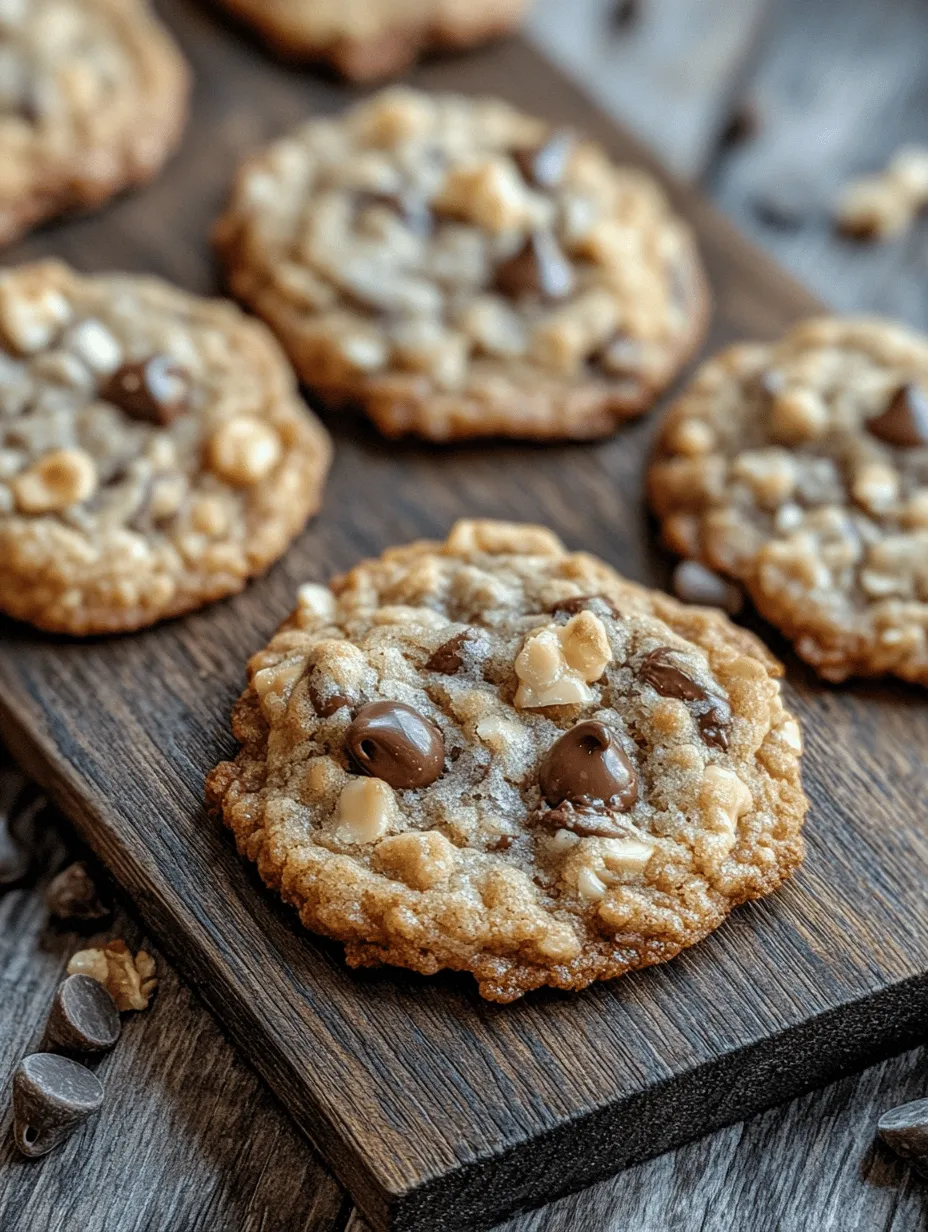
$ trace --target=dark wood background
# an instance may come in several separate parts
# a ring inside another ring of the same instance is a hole
[[[267,1161],[273,1157],[275,1161],[293,1158],[284,1147],[270,1152],[265,1156],[257,1151],[256,1141],[264,1135],[257,1133],[244,1144],[239,1133],[241,1113],[229,1113],[232,1108],[250,1108],[256,1105],[254,1093],[241,1092],[241,1103],[236,1102],[234,1085],[226,1089],[224,1081],[218,1084],[214,1094],[214,1074],[224,1076],[230,1072],[228,1064],[220,1068],[202,1065],[202,1056],[194,1061],[191,1055],[190,1041],[200,1038],[200,1034],[191,1028],[179,1034],[168,1054],[163,1054],[176,1017],[172,1012],[165,1018],[163,1009],[159,1007],[148,1021],[153,1024],[158,1020],[162,1024],[161,1030],[154,1038],[158,1040],[161,1055],[159,1059],[162,1067],[166,1065],[166,1056],[171,1056],[171,1066],[176,1061],[179,1073],[179,1090],[192,1086],[192,1090],[186,1117],[180,1118],[182,1132],[180,1136],[184,1146],[185,1165],[190,1156],[186,1145],[192,1140],[199,1144],[202,1138],[209,1138],[215,1144],[212,1134],[217,1132],[223,1144],[223,1150],[216,1149],[205,1162],[209,1166],[189,1168],[194,1179],[189,1187],[168,1181],[163,1187],[154,1186],[152,1196],[145,1200],[140,1197],[141,1184],[134,1181],[136,1196],[136,1205],[125,1208],[124,1227],[159,1227],[172,1228],[176,1226],[229,1227],[259,1227],[342,1226],[348,1217],[347,1210],[341,1203],[341,1199],[330,1183],[326,1184],[308,1169],[315,1168],[310,1156],[304,1150],[299,1156],[301,1170],[295,1174],[305,1176],[307,1189],[317,1195],[319,1204],[317,1209],[318,1219],[316,1223],[308,1222],[310,1207],[305,1203],[296,1205],[292,1211],[279,1209],[283,1194],[275,1192],[283,1187],[271,1182],[282,1174],[267,1166]],[[203,260],[203,252],[198,242],[196,232],[190,228],[189,214],[190,203],[179,200],[176,194],[177,179],[174,183],[174,196],[171,195],[171,175],[182,175],[185,171],[190,172],[197,167],[198,160],[209,158],[211,162],[210,182],[221,186],[228,165],[241,147],[259,139],[267,132],[271,133],[298,116],[292,96],[293,75],[288,73],[274,74],[274,80],[280,82],[280,90],[269,87],[270,77],[262,77],[262,104],[260,120],[263,127],[258,131],[254,131],[256,116],[247,109],[247,84],[242,77],[242,73],[230,75],[229,87],[242,102],[241,110],[232,107],[232,115],[223,119],[220,134],[222,141],[217,141],[215,137],[198,146],[195,141],[190,144],[180,162],[167,178],[142,197],[121,204],[109,212],[107,218],[72,224],[62,230],[52,232],[31,243],[32,251],[47,251],[51,249],[68,253],[76,263],[86,268],[93,268],[95,262],[100,265],[109,265],[117,262],[129,265],[144,261],[186,284],[205,288],[210,285],[211,272]],[[680,1194],[687,1188],[687,1178],[693,1175],[685,1163],[686,1155],[684,1151],[680,1156],[684,1162],[669,1172],[671,1164],[664,1161],[664,1172],[651,1172],[652,1178],[664,1177],[661,1182],[648,1183],[648,1168],[656,1169],[654,1164],[636,1170],[608,1186],[603,1186],[581,1199],[572,1199],[553,1208],[546,1214],[528,1217],[518,1226],[548,1227],[608,1226],[613,1193],[618,1192],[613,1188],[623,1182],[632,1187],[629,1191],[629,1209],[616,1209],[615,1217],[622,1215],[620,1226],[648,1228],[669,1226],[691,1226],[678,1220],[693,1218],[692,1227],[707,1226],[702,1216],[698,1216],[702,1223],[697,1222],[697,1211],[688,1198],[685,1209],[680,1209],[674,1217],[675,1222],[671,1225],[668,1216],[663,1223],[658,1210],[673,1211],[673,1196],[679,1201]],[[152,1149],[152,1136],[150,1127],[153,1123],[141,1115],[135,1121],[133,1114],[139,1094],[138,1089],[139,1079],[137,1054],[133,1054],[132,1063],[123,1062],[121,1049],[119,1055],[112,1060],[129,1076],[130,1084],[124,1098],[120,1097],[120,1112],[124,1113],[119,1122],[124,1134],[127,1126],[135,1124],[137,1137],[130,1132],[126,1141],[135,1141],[141,1149],[137,1152],[152,1171],[137,1170],[140,1176],[171,1175],[170,1152],[159,1162],[160,1153]],[[761,304],[754,303],[746,287],[741,286],[723,306],[724,316],[744,322],[743,328],[764,332],[777,326],[777,313],[782,305],[777,303],[777,295],[773,294],[770,300]],[[557,93],[553,96],[547,90],[545,99],[530,100],[523,91],[532,89],[530,81],[519,80],[519,76],[526,77],[531,76],[525,60],[503,60],[497,69],[506,78],[517,82],[516,89],[523,92],[523,97],[532,102],[541,110],[557,108],[557,114],[566,116],[571,107],[580,107],[576,101],[571,102],[569,96]],[[61,1198],[62,1188],[47,1180],[32,1182],[30,1199],[38,1203],[29,1209],[34,1217],[39,1210],[46,1212],[48,1226],[70,1226],[65,1222],[60,1222],[64,1217]],[[77,1195],[71,1193],[65,1208],[73,1214],[75,1209],[81,1209],[86,1213],[96,1210],[99,1221],[97,1227],[111,1226],[105,1219],[104,1211],[112,1218],[112,1200],[106,1193],[106,1186],[95,1187],[82,1184]],[[512,456],[512,450],[502,449],[494,452],[491,458],[485,459],[478,451],[467,458],[471,472],[477,471],[470,489],[472,495],[480,496],[491,489],[494,468],[505,466]],[[47,1160],[47,1166],[20,1165],[22,1182],[18,1181],[10,1190],[11,1200],[14,1204],[10,1209],[17,1219],[27,1219],[27,1206],[24,1201],[24,1184],[28,1178],[48,1177],[56,1175],[56,1164]],[[417,531],[417,505],[414,499],[393,512],[395,526],[386,526],[377,530],[379,542],[386,542]],[[42,1013],[36,1004],[47,990],[47,981],[61,965],[49,962],[49,975],[44,983],[37,979],[37,994],[32,1000],[23,998],[23,1013],[15,1012],[15,1019],[19,1032],[19,1038],[23,1038],[23,1028],[31,1016],[27,1011],[32,1011],[31,1024],[34,1032],[38,1030],[38,1019]],[[639,544],[628,545],[635,549],[631,558],[622,556],[622,545],[608,545],[598,547],[603,553],[621,561],[629,571],[642,575],[646,564],[645,543],[643,537]],[[723,1196],[719,1182],[714,1183],[710,1182],[700,1188],[702,1192],[715,1195],[712,1203],[714,1219],[720,1210],[736,1210],[740,1191],[738,1186],[729,1187]],[[589,533],[586,524],[576,522],[569,506],[571,502],[562,500],[551,510],[551,516],[569,536],[573,528],[575,541]],[[206,19],[189,11],[186,6],[173,5],[169,13],[191,36],[196,33],[198,27],[205,29],[208,23]],[[599,498],[595,511],[601,516],[603,535],[624,522],[622,511],[611,507],[604,498]],[[351,533],[352,543],[341,544],[341,551],[333,552],[333,558],[353,549],[355,554],[370,542],[369,536],[364,535],[367,530],[363,518],[352,524]],[[236,1206],[234,1195],[230,1206],[222,1204],[228,1201],[228,1193],[203,1205],[206,1194],[221,1195],[233,1176],[240,1182],[248,1196],[245,1206]],[[478,58],[459,63],[454,70],[460,80],[466,81],[469,72],[474,86],[482,86],[486,79],[481,80],[473,74],[483,74],[486,70]],[[282,603],[286,606],[295,576],[301,576],[298,572],[273,583],[274,602]],[[410,450],[407,461],[423,466],[420,476],[433,466],[446,464],[440,462],[427,451]],[[900,1171],[887,1164],[884,1158],[874,1154],[871,1163],[871,1173],[884,1174],[891,1180],[901,1177]],[[586,478],[596,473],[597,466],[580,466],[582,451],[571,451],[571,468],[576,468],[576,473]],[[374,464],[381,464],[375,443],[362,432],[360,440],[365,461],[369,460],[368,455],[374,453]],[[95,236],[101,233],[94,229],[105,220],[110,246],[104,251],[92,246]],[[11,956],[9,967],[16,973],[12,981],[15,987],[21,990],[26,982],[22,976],[23,962],[15,962]],[[557,487],[553,475],[549,473],[541,497],[545,503],[557,493]],[[906,1218],[907,1203],[892,1189],[892,1205],[900,1218]],[[15,935],[20,938],[28,938],[34,935],[24,921],[14,919]],[[704,1146],[685,1149],[690,1152],[696,1152],[692,1160],[707,1159],[710,1163],[713,1157]],[[132,1169],[127,1162],[129,1157],[124,1156],[122,1161],[124,1165],[119,1174],[123,1185],[128,1184]],[[161,236],[167,233],[175,235],[174,246],[164,253],[160,248]],[[136,1038],[147,1032],[151,1044],[153,1027],[146,1026],[143,1018],[134,1029]],[[633,1210],[640,1211],[642,1221],[638,1225],[626,1222],[625,1215]],[[858,1227],[885,1226],[881,1224],[863,1222],[855,1223],[833,1224],[836,1227]],[[199,106],[208,110],[211,102],[215,102],[214,96],[206,95],[201,91]],[[890,1208],[885,1204],[871,1204],[868,1209],[873,1217],[878,1210],[885,1214]],[[18,900],[27,903],[35,900],[9,895],[7,900],[14,909]],[[498,498],[506,510],[516,507],[504,494]],[[633,1179],[637,1173],[644,1176],[640,1191],[635,1191]],[[891,1077],[896,1074],[901,1084],[904,1069],[898,1068],[885,1071]],[[275,1113],[272,1107],[267,1118],[259,1125],[274,1124]],[[43,1226],[34,1219],[33,1223],[25,1222],[13,1224],[17,1227]],[[191,1074],[195,1067],[201,1079],[198,1083],[191,1083]],[[221,645],[216,652],[221,653],[227,649],[238,656],[239,650]],[[433,71],[443,78],[447,78],[447,68],[441,67]],[[729,1136],[723,1135],[715,1142],[721,1143],[736,1141]],[[99,1160],[97,1167],[112,1160],[111,1152],[107,1151],[105,1160]],[[770,1192],[775,1196],[778,1192],[789,1193],[781,1187],[773,1186]],[[0,1181],[0,1205],[4,1202],[5,1187]],[[170,981],[166,997],[162,999],[161,1006],[170,1002]],[[738,1226],[736,1222],[712,1224],[717,1227]],[[917,791],[919,786],[919,780],[910,778],[911,787]],[[219,1125],[207,1128],[210,1118],[209,1112]],[[537,469],[541,454],[533,457],[533,469]],[[18,950],[20,957],[27,952],[20,940]],[[915,1214],[922,1209],[916,1194],[917,1207],[910,1207]],[[98,1135],[105,1132],[102,1123],[93,1131]],[[330,562],[328,556],[320,559],[320,565],[327,566]],[[191,1059],[185,1068],[183,1063],[182,1052]],[[275,612],[269,612],[268,617],[271,625],[276,618]],[[632,492],[628,491],[627,498],[631,507],[634,498]],[[891,714],[899,714],[899,708],[895,704],[891,708]],[[144,1096],[151,1096],[152,1087],[145,1087]],[[85,1220],[85,1227],[95,1227],[93,1220]],[[271,1136],[273,1141],[281,1141],[280,1132]],[[826,1106],[826,1125],[835,1120],[834,1115],[828,1118]],[[175,985],[175,1002],[182,1000],[183,994],[178,995]],[[592,450],[588,452],[592,458],[599,454],[600,450]],[[14,996],[8,1004],[18,1006],[19,1002]],[[896,1227],[908,1226],[915,1227],[915,1223],[903,1224],[897,1222]],[[815,1140],[821,1143],[826,1140],[821,1133]],[[233,47],[234,40],[230,40],[230,49],[234,54],[237,44]],[[415,490],[414,482],[407,490],[407,495]],[[670,1205],[661,1208],[659,1204],[666,1200]],[[86,1160],[86,1155],[79,1155],[72,1158]],[[308,1195],[298,1191],[302,1201]],[[110,1183],[114,1184],[113,1178],[115,1173],[110,1172]],[[834,1191],[841,1192],[843,1186],[837,1185]],[[255,1180],[256,1175],[263,1178],[258,1184]],[[181,1104],[186,1105],[188,1100],[182,1097]],[[243,65],[247,57],[243,48]],[[150,1108],[152,1101],[150,1097],[146,1106]],[[51,1222],[52,1218],[60,1220],[58,1224]],[[554,1221],[549,1224],[543,1221],[549,1218]],[[37,910],[32,918],[39,919]],[[702,1213],[708,1218],[707,1207]],[[314,87],[315,98],[319,87]],[[869,1136],[864,1136],[864,1142],[869,1141]],[[588,1218],[599,1222],[588,1223]],[[176,1157],[174,1157],[174,1169],[176,1172]],[[156,1170],[160,1167],[165,1169],[160,1173]],[[195,1017],[196,1011],[191,1009],[191,1014]],[[868,1190],[868,1198],[872,1198],[872,1193]],[[175,1089],[168,1083],[168,1090]],[[762,1169],[757,1176],[764,1176]],[[353,439],[348,447],[354,447]],[[218,107],[213,118],[218,116]],[[807,1159],[804,1166],[810,1167]],[[540,89],[540,83],[536,83],[536,88]],[[873,1099],[878,1098],[874,1090]],[[222,1223],[222,1219],[228,1219],[227,1223]],[[607,460],[606,469],[611,464]],[[211,662],[204,667],[212,667]],[[57,1173],[60,1178],[65,1173]],[[89,1188],[95,1192],[85,1192]],[[56,1161],[63,1157],[54,1157]],[[656,1221],[648,1222],[653,1217]],[[626,477],[620,473],[619,478]]]

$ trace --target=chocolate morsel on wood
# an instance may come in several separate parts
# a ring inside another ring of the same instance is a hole
[[[883,1114],[878,1123],[879,1136],[899,1157],[928,1179],[928,1098],[908,1103],[892,1109]]]
[[[14,1142],[26,1157],[36,1158],[48,1153],[67,1138],[85,1120],[101,1108],[104,1097],[104,1088],[96,1076],[87,1068],[68,1058],[52,1053],[37,1053],[23,1058],[13,1075]]]
[[[111,908],[101,900],[96,886],[84,861],[78,861],[68,866],[56,875],[48,886],[45,897],[46,905],[53,916],[61,920],[89,922],[105,919],[111,914]]]
[[[41,1046],[42,1051],[69,1053],[101,1053],[113,1047],[119,1038],[121,1027],[119,1012],[114,999],[104,985],[88,976],[77,973],[66,978],[58,987],[46,1027]]]

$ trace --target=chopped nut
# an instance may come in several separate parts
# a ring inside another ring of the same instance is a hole
[[[98,921],[110,915],[112,911],[101,899],[86,864],[82,860],[69,865],[54,877],[46,891],[45,902],[51,914],[61,920]]]
[[[32,467],[16,477],[11,485],[18,508],[25,514],[40,514],[57,512],[90,498],[97,489],[97,471],[91,456],[80,449],[59,449],[47,454]]]
[[[836,222],[843,232],[856,238],[882,240],[899,236],[910,227],[918,213],[928,202],[928,149],[910,146],[901,148],[890,161],[884,172],[859,179],[846,186],[839,199],[835,212]]]
[[[210,466],[220,477],[237,486],[249,486],[260,482],[276,467],[282,455],[282,445],[279,435],[273,427],[252,416],[240,416],[221,425],[213,436],[209,448]]]
[[[121,1012],[146,1009],[158,984],[154,960],[146,951],[140,950],[134,958],[125,942],[121,938],[109,942],[103,949],[91,948],[74,954],[66,967],[68,975],[83,974],[99,981],[108,989]]]
[[[393,791],[387,783],[375,778],[357,778],[351,780],[343,789],[339,798],[336,821],[336,838],[344,842],[370,844],[386,834],[397,811]]]
[[[32,354],[48,346],[58,332],[71,317],[71,306],[60,292],[46,284],[43,266],[37,266],[30,272],[19,273],[14,272],[0,278],[0,330],[13,348],[23,354]]]
[[[378,865],[389,876],[402,881],[412,889],[427,890],[447,880],[453,871],[457,860],[456,848],[438,831],[409,832],[392,836],[379,843],[375,853]]]
[[[520,682],[514,704],[521,708],[534,708],[552,705],[587,703],[593,699],[593,693],[587,686],[601,677],[612,657],[607,634],[601,620],[591,612],[583,610],[561,627],[550,624],[527,638],[515,662],[515,670]]]

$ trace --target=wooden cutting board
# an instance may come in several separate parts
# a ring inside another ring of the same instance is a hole
[[[24,764],[43,781],[130,893],[147,923],[339,1175],[375,1227],[427,1232],[480,1227],[774,1103],[917,1039],[928,1023],[928,833],[922,805],[927,795],[928,706],[923,692],[895,684],[826,689],[761,625],[760,630],[787,660],[789,701],[806,722],[809,858],[797,880],[772,899],[741,909],[718,934],[671,964],[573,995],[540,992],[508,1008],[482,1003],[469,979],[446,975],[429,980],[392,970],[355,974],[345,969],[339,946],[312,938],[260,884],[201,806],[204,774],[233,748],[227,716],[243,681],[244,662],[291,609],[298,582],[325,577],[390,544],[443,533],[460,514],[538,520],[646,583],[665,583],[668,563],[656,546],[641,503],[641,472],[655,416],[602,444],[538,448],[500,444],[452,449],[385,443],[360,421],[331,417],[338,455],[323,511],[278,567],[238,598],[142,635],[77,643],[0,621],[0,729]],[[49,229],[5,257],[10,261],[56,252],[84,270],[151,269],[201,293],[218,287],[205,236],[242,153],[307,114],[341,106],[352,93],[309,73],[275,66],[237,31],[184,0],[162,6],[198,72],[194,119],[182,153],[158,184],[96,216]],[[670,189],[699,234],[718,301],[711,346],[738,337],[770,337],[817,306],[690,191]],[[643,153],[525,45],[516,41],[477,55],[434,63],[417,75],[427,87],[496,92],[534,111],[593,132],[619,156],[646,163]],[[249,1133],[249,1109],[241,1108],[241,1133]]]

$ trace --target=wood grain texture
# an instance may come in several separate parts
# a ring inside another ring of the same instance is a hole
[[[259,1232],[267,1228],[320,1232],[341,1232],[351,1205],[275,1099],[254,1073],[235,1058],[230,1045],[197,999],[155,950],[160,986],[148,1012],[124,1015],[121,1041],[94,1067],[107,1092],[103,1109],[58,1151],[38,1161],[25,1160],[13,1147],[9,1106],[0,1109],[0,1225],[4,1232],[200,1232]],[[133,917],[120,906],[103,931],[75,931],[50,919],[42,898],[53,873],[81,852],[72,833],[49,808],[29,827],[36,868],[27,885],[0,896],[0,1089],[5,1093],[18,1060],[37,1046],[53,996],[73,952],[117,935],[133,947],[152,949]]]
[[[537,0],[529,19],[528,33],[543,52],[655,151],[670,170],[686,179],[698,179],[716,150],[743,73],[765,25],[770,0],[664,0],[639,3],[635,19],[620,27],[615,21],[616,0],[571,0],[567,9],[563,0]]]
[[[160,988],[149,1012],[127,1017],[120,1046],[99,1070],[110,1094],[103,1111],[67,1148],[39,1161],[26,1162],[9,1148],[9,1114],[0,1119],[0,1225],[7,1232],[313,1232],[369,1232],[369,1226],[314,1157],[289,1117],[223,1036],[215,1021],[159,954]],[[928,1052],[908,1054],[659,1158],[506,1224],[495,1232],[696,1232],[726,1232],[747,1227],[797,1232],[921,1232],[928,1220],[928,1189],[873,1138],[876,1119],[888,1107],[923,1095],[928,1086]],[[42,897],[51,875],[65,860],[85,854],[61,816],[47,808],[30,829],[36,852],[35,870],[27,885],[0,900],[0,1090],[21,1053],[35,1045],[68,956],[97,935],[73,932],[49,921]],[[134,945],[149,945],[132,915],[120,908],[101,937],[124,936]]]
[[[760,123],[755,138],[715,161],[704,185],[747,234],[764,246],[826,302],[841,311],[873,311],[894,316],[928,330],[928,219],[922,218],[905,237],[886,243],[862,243],[837,236],[830,215],[841,187],[853,178],[882,169],[900,144],[928,144],[926,100],[928,96],[928,7],[920,0],[843,0],[839,3],[808,4],[801,0],[785,0],[776,6],[745,95],[756,105]],[[758,209],[759,201],[784,195],[802,208],[800,224],[791,230],[771,226]]]
[[[650,425],[646,423],[601,446],[530,450],[505,446],[447,452],[415,446],[385,446],[360,424],[333,421],[339,455],[324,514],[277,570],[236,601],[139,637],[77,645],[3,625],[0,666],[4,726],[19,753],[48,783],[138,903],[141,913],[352,1189],[375,1225],[467,1227],[597,1176],[825,1079],[913,1036],[926,1019],[924,888],[927,837],[915,826],[913,803],[926,786],[918,749],[928,737],[924,700],[901,686],[827,692],[791,661],[792,701],[812,722],[809,785],[814,802],[810,863],[801,880],[774,901],[743,910],[713,941],[667,967],[573,998],[542,994],[507,1010],[478,1003],[469,984],[451,977],[425,981],[395,973],[349,974],[336,947],[297,935],[290,915],[269,899],[201,812],[202,775],[230,746],[226,721],[247,653],[259,646],[290,607],[297,582],[326,575],[389,543],[443,530],[461,512],[540,519],[644,581],[663,578],[640,507],[640,470]],[[346,92],[271,65],[200,11],[176,1],[165,6],[198,68],[197,119],[180,159],[151,192],[35,238],[14,255],[56,251],[83,268],[153,268],[198,291],[215,285],[203,237],[241,151],[309,111],[337,106]],[[814,306],[804,294],[739,240],[702,202],[681,192],[679,198],[698,226],[720,301],[713,342],[745,334],[768,336]],[[638,157],[633,147],[521,44],[512,44],[486,54],[429,66],[419,77],[430,85],[498,92],[553,118],[592,129],[618,153]]]

